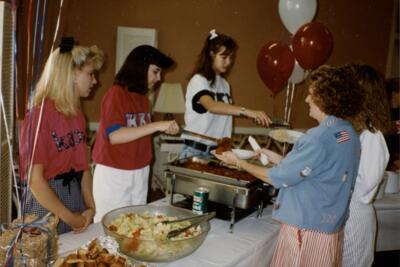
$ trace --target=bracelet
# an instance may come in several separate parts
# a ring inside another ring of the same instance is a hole
[[[237,160],[235,166],[236,164],[236,168],[239,170],[243,170],[242,169],[240,165],[240,162],[239,161],[241,160]]]
[[[242,107],[241,107],[239,112],[239,116],[245,116],[246,110],[246,108]]]

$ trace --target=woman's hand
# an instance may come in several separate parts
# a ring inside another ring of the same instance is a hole
[[[248,109],[247,108],[244,114],[249,118],[252,118],[256,124],[264,126],[269,126],[272,122],[270,118],[268,117],[264,111],[260,111]]]
[[[263,154],[265,154],[268,158],[268,160],[274,164],[279,164],[283,157],[279,154],[271,150],[267,149],[260,149],[255,151],[258,155]]]
[[[225,163],[229,164],[230,165],[237,165],[239,158],[231,151],[226,151],[221,154],[222,155],[218,154],[214,154],[216,158],[217,158]]]

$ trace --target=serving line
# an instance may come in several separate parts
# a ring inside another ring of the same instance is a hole
[[[261,266],[268,266],[272,258],[279,231],[279,224],[271,218],[272,209],[269,205],[264,211],[261,217],[256,218],[256,213],[254,213],[236,223],[234,233],[229,233],[229,222],[215,218],[210,221],[211,229],[202,245],[192,254],[176,261],[164,263],[151,263],[151,266],[171,267],[190,266],[194,267],[199,266],[205,267],[252,266],[256,267]],[[85,232],[79,234],[67,233],[59,236],[59,254],[62,255],[83,245],[94,238],[105,235],[100,222],[89,226]],[[170,198],[168,197],[149,204],[154,205],[169,205]],[[180,195],[174,195],[174,201],[181,201],[185,198]]]

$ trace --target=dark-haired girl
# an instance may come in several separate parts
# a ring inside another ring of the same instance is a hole
[[[186,96],[185,129],[200,134],[219,139],[225,137],[231,137],[232,129],[232,116],[243,116],[252,119],[258,124],[266,127],[271,121],[264,111],[259,111],[243,108],[245,107],[233,105],[230,92],[230,85],[223,76],[231,69],[233,62],[235,53],[237,49],[237,44],[232,38],[212,30],[207,37],[203,48],[199,56],[195,69],[187,86]],[[189,135],[181,135],[185,140],[185,144],[180,158],[198,155],[203,156],[208,156],[210,151],[216,145],[213,141]]]
[[[152,160],[152,151],[151,134],[159,131],[168,134],[175,134],[180,130],[175,120],[167,121],[152,122],[150,115],[150,105],[146,93],[157,86],[161,79],[162,70],[170,68],[174,63],[172,59],[150,45],[141,45],[131,51],[115,78],[114,83],[102,99],[100,124],[93,152],[93,159],[96,163],[93,186],[93,192],[97,210],[94,222],[100,221],[103,215],[109,211],[116,208],[129,205],[138,205],[146,203],[148,189],[149,165]]]

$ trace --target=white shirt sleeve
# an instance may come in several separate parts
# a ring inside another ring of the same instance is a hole
[[[372,200],[383,177],[389,158],[389,154],[384,137],[380,131],[374,133],[366,130],[362,132],[360,137],[361,145],[361,154],[359,168],[354,190],[354,193],[357,198],[357,200],[363,203],[370,203]]]

